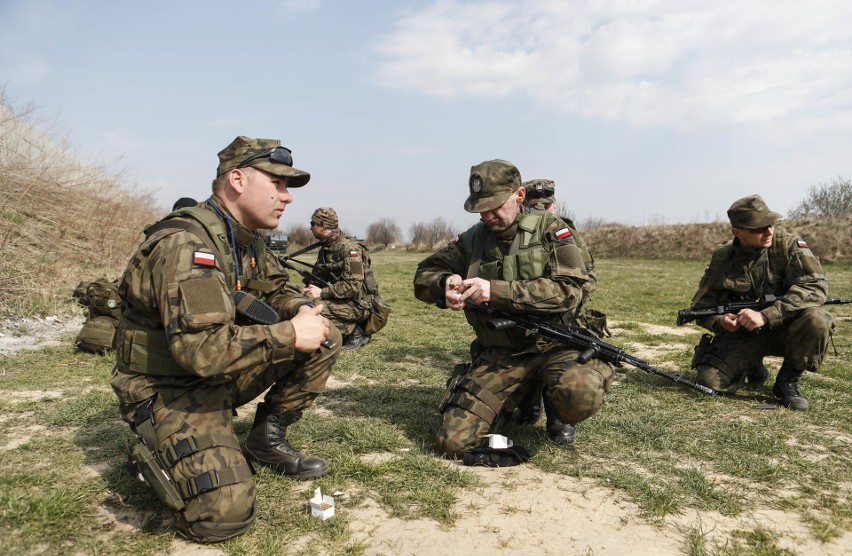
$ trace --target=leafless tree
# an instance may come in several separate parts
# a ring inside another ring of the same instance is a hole
[[[367,243],[374,246],[379,245],[386,247],[391,244],[397,242],[401,239],[401,231],[392,218],[383,218],[377,222],[370,224],[367,228]]]
[[[852,180],[845,179],[838,177],[829,184],[812,185],[809,189],[806,198],[787,214],[790,219],[820,218],[828,218],[845,216],[852,214]]]

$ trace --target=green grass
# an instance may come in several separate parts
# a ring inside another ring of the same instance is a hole
[[[563,448],[548,442],[541,423],[534,427],[511,427],[507,434],[532,452],[528,466],[567,476],[590,479],[629,498],[641,509],[640,519],[660,525],[670,516],[712,513],[735,518],[765,508],[795,513],[816,541],[830,541],[849,531],[852,519],[850,438],[852,431],[848,408],[852,406],[852,306],[833,306],[839,326],[821,373],[805,375],[801,385],[812,406],[808,413],[754,408],[772,400],[769,388],[747,389],[733,397],[708,396],[637,369],[618,368],[618,380],[600,413],[578,426],[577,443]],[[384,299],[394,308],[387,325],[366,348],[342,355],[334,371],[335,386],[317,401],[323,412],[311,411],[291,431],[292,444],[329,460],[331,472],[314,483],[296,483],[261,470],[258,474],[258,521],[246,535],[217,546],[231,554],[282,554],[298,543],[306,553],[359,554],[370,548],[354,539],[348,510],[373,499],[392,518],[430,520],[451,529],[465,493],[483,486],[467,469],[445,464],[433,455],[433,440],[440,421],[437,408],[451,366],[467,357],[471,334],[462,314],[437,309],[416,301],[411,294],[414,267],[424,254],[378,253],[372,257]],[[111,358],[79,353],[67,346],[0,358],[0,553],[154,554],[167,552],[175,534],[169,516],[147,489],[123,471],[124,446],[130,430],[120,421],[109,381]],[[651,364],[668,370],[687,369],[701,330],[690,324],[685,337],[673,326],[677,309],[687,307],[705,263],[693,261],[603,260],[599,263],[600,288],[592,303],[618,325],[611,343],[630,350],[656,349]],[[685,555],[790,554],[778,544],[779,533],[755,525],[752,530],[712,531],[700,523],[682,530]],[[325,492],[344,491],[336,518],[324,522],[308,516],[307,501],[316,485]],[[828,266],[832,297],[852,297],[852,264]],[[238,434],[246,435],[252,420],[251,412],[241,411],[235,422]],[[119,527],[102,518],[103,512],[111,513],[136,525]],[[777,372],[778,360],[768,360],[771,373]]]

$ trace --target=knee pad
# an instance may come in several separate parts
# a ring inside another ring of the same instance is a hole
[[[223,541],[239,535],[247,531],[253,524],[256,518],[254,502],[252,502],[247,518],[242,521],[188,521],[183,513],[179,514],[176,523],[178,529],[193,541],[201,543],[214,543]]]

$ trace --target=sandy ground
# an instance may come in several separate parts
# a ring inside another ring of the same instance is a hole
[[[373,499],[349,508],[345,493],[337,499],[337,513],[349,517],[354,540],[366,546],[365,555],[447,556],[455,550],[463,550],[465,556],[522,555],[680,555],[686,553],[685,536],[699,527],[709,540],[727,538],[733,530],[752,530],[758,526],[777,533],[779,546],[802,556],[839,556],[852,554],[852,531],[828,544],[812,540],[798,515],[770,509],[732,518],[708,512],[670,516],[654,524],[643,518],[638,507],[616,491],[585,480],[547,473],[528,465],[503,469],[468,468],[488,486],[466,491],[454,507],[460,517],[452,528],[444,528],[431,519],[405,520],[390,517]],[[82,317],[63,319],[49,317],[45,319],[17,319],[0,323],[0,356],[11,356],[23,349],[38,349],[67,342],[82,325]],[[97,510],[103,525],[119,529],[138,530],[147,518],[108,497]],[[171,556],[212,556],[226,554],[216,546],[202,546],[175,538],[169,551]],[[28,430],[12,437],[9,445],[0,447],[4,451],[25,443]],[[19,392],[21,396],[51,397],[55,392]],[[106,473],[106,469],[88,467],[83,472],[95,474]],[[371,457],[382,459],[399,456],[379,454]],[[304,492],[306,506],[311,493]]]

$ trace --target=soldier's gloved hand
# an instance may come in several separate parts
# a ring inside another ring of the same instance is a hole
[[[485,445],[471,450],[463,454],[463,463],[467,466],[506,467],[518,465],[529,460],[529,452],[522,446],[516,445],[506,448],[492,448]]]

